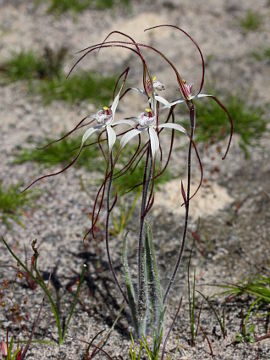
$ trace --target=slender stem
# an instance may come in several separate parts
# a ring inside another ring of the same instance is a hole
[[[164,342],[163,347],[161,359],[162,360],[164,359],[165,351],[166,351],[166,347],[168,340],[170,336],[170,334],[176,321],[178,315],[180,311],[182,303],[182,297],[181,297],[176,313],[170,326]]]
[[[31,344],[34,333],[35,330],[40,320],[40,316],[43,308],[44,302],[44,296],[41,303],[41,304],[39,308],[38,314],[35,320],[34,321],[32,328],[31,333],[27,341],[26,345],[23,350],[21,355],[21,359],[23,360],[25,357],[27,352],[28,352],[30,344]]]
[[[183,234],[182,241],[180,249],[176,263],[172,274],[170,279],[163,299],[163,303],[165,303],[169,292],[175,279],[176,275],[182,259],[183,253],[185,247],[189,216],[190,189],[191,185],[191,158],[193,139],[194,135],[195,115],[195,109],[194,105],[192,101],[186,102],[190,112],[190,132],[191,130],[189,145],[187,163],[187,190],[185,206],[186,211],[185,212],[185,220]]]
[[[112,153],[110,155],[110,168],[111,166],[110,172],[110,176],[107,188],[107,199],[106,203],[107,209],[106,222],[105,231],[106,249],[108,260],[109,266],[115,282],[118,288],[127,304],[129,303],[127,298],[117,278],[115,271],[113,267],[110,253],[109,242],[109,228],[110,214],[112,210],[113,206],[111,208],[110,203],[110,197],[112,184],[113,176],[113,169],[114,167]]]
[[[139,233],[138,252],[138,302],[137,306],[139,314],[140,312],[140,308],[142,304],[143,298],[143,281],[142,277],[143,267],[142,255],[143,251],[143,242],[144,228],[146,213],[145,214],[147,199],[148,191],[152,176],[153,160],[152,158],[150,144],[148,147],[145,164],[143,182],[142,197],[141,204],[140,227]]]

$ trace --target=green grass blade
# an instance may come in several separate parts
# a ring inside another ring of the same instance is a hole
[[[221,318],[216,310],[210,301],[203,293],[198,290],[196,290],[203,298],[206,301],[210,308],[213,312],[217,320],[220,327],[220,329],[224,338],[225,338],[226,334],[226,332],[224,324]]]
[[[57,308],[47,287],[39,273],[39,279],[33,275],[33,274],[28,268],[18,257],[13,251],[3,237],[2,236],[2,241],[7,249],[11,255],[20,265],[33,280],[41,287],[48,299],[51,305],[52,310],[55,318],[58,330],[59,340],[60,343],[62,340],[62,330],[59,316]]]

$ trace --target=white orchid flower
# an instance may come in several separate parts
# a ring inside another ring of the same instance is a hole
[[[225,159],[229,150],[233,133],[233,121],[230,114],[226,108],[214,95],[208,94],[197,93],[196,95],[192,95],[192,89],[193,85],[192,84],[188,84],[184,79],[183,81],[183,85],[185,89],[185,94],[186,98],[184,99],[178,99],[172,102],[167,101],[166,99],[158,95],[154,95],[154,99],[159,102],[163,104],[164,106],[162,109],[170,108],[178,104],[183,103],[189,101],[193,99],[205,98],[206,97],[213,99],[224,112],[225,112],[230,123],[230,127],[231,127],[229,139],[227,148],[224,155],[223,155],[222,159]],[[195,117],[193,126],[195,130],[196,123],[195,125]]]
[[[137,124],[136,128],[132,129],[121,138],[120,145],[121,149],[132,139],[138,135],[142,134],[142,132],[148,132],[149,137],[152,156],[154,158],[159,149],[159,140],[157,132],[158,129],[166,128],[179,131],[185,134],[187,133],[184,127],[178,124],[172,123],[162,123],[157,126],[156,117],[155,113],[150,109],[148,108],[144,110],[146,111],[141,113],[138,117],[134,119]]]
[[[81,144],[81,148],[89,138],[91,136],[95,133],[99,131],[106,130],[107,134],[108,144],[110,154],[111,152],[116,140],[116,134],[113,128],[113,126],[122,124],[133,125],[133,122],[129,120],[124,120],[114,121],[115,117],[115,113],[118,105],[120,96],[121,88],[119,92],[115,97],[111,107],[104,106],[103,109],[99,110],[96,114],[92,116],[92,119],[96,121],[96,124],[87,129],[83,135]]]
[[[171,108],[171,107],[176,105],[182,103],[186,102],[187,100],[191,100],[195,98],[212,97],[212,95],[204,94],[198,93],[200,94],[194,95],[192,95],[192,92],[193,84],[188,84],[184,79],[183,81],[183,85],[186,91],[187,99],[178,99],[172,102],[167,101],[166,99],[158,95],[155,96],[156,101],[157,101],[164,105],[163,109],[167,108]]]
[[[153,89],[155,93],[157,91],[161,91],[165,90],[165,85],[159,81],[157,79],[155,75],[153,78],[152,76],[152,83],[151,85],[151,81],[150,79],[148,80],[146,85],[147,87],[148,92],[151,93],[152,89],[152,84],[153,85]]]
[[[158,95],[156,94],[158,93],[156,92],[165,90],[165,85],[159,81],[157,79],[156,76],[152,77],[152,82],[149,78],[146,83],[146,88],[149,94],[153,93],[152,92],[152,86],[153,88],[154,95]],[[144,89],[132,87],[130,89],[139,93],[143,95],[147,95]]]

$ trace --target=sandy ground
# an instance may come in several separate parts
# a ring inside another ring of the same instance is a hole
[[[56,49],[65,45],[71,54],[88,45],[100,41],[112,30],[122,30],[142,41],[163,49],[171,60],[180,66],[184,78],[198,85],[201,69],[198,55],[183,36],[169,30],[144,33],[143,28],[162,23],[169,23],[181,26],[193,35],[200,45],[207,60],[206,81],[220,90],[247,95],[247,102],[269,107],[270,99],[269,63],[256,61],[249,55],[252,51],[264,48],[270,39],[270,6],[268,1],[223,1],[219,0],[195,1],[160,0],[153,2],[134,1],[130,10],[86,11],[77,18],[67,13],[59,18],[46,14],[46,6],[35,7],[30,1],[0,1],[0,60],[4,61],[15,51],[31,49],[40,52],[47,44]],[[166,327],[171,323],[179,298],[183,295],[183,305],[168,344],[168,350],[175,350],[178,338],[181,351],[175,355],[175,359],[211,359],[206,339],[200,331],[194,348],[189,346],[189,326],[186,281],[186,270],[190,251],[193,247],[192,267],[196,267],[196,282],[205,294],[213,293],[213,288],[202,284],[233,282],[258,273],[269,273],[270,192],[269,137],[261,139],[261,147],[251,149],[249,160],[245,158],[235,139],[227,159],[222,161],[214,146],[201,150],[205,176],[205,182],[199,194],[191,203],[191,221],[184,260],[168,304]],[[45,276],[53,271],[53,283],[60,303],[63,316],[67,313],[72,299],[68,290],[76,281],[83,263],[88,265],[86,279],[70,327],[65,344],[60,347],[53,345],[32,344],[26,359],[82,359],[87,346],[84,342],[89,341],[100,330],[110,328],[119,313],[121,299],[115,290],[105,254],[102,227],[97,240],[82,244],[82,237],[89,224],[88,212],[93,203],[96,186],[93,181],[97,174],[90,175],[82,169],[70,169],[65,175],[42,182],[37,186],[39,196],[34,207],[25,211],[21,219],[24,226],[12,222],[12,230],[0,223],[0,231],[17,252],[29,258],[31,241],[36,238],[40,247],[40,266]],[[19,182],[25,185],[45,171],[33,163],[18,165],[12,164],[16,147],[25,145],[28,138],[39,140],[47,136],[57,136],[62,131],[71,128],[84,114],[95,111],[94,105],[84,103],[79,106],[55,102],[45,108],[39,96],[28,96],[24,82],[0,87],[0,161],[1,171],[0,180],[6,186]],[[176,250],[180,243],[183,217],[176,199],[179,193],[179,180],[171,180],[157,194],[152,216],[162,282],[164,286],[174,263]],[[246,313],[250,302],[235,301],[227,304],[226,319],[228,336],[222,340],[217,321],[205,302],[202,308],[201,323],[211,342],[216,359],[270,359],[270,339],[253,344],[234,344],[235,338],[240,329],[242,313]],[[1,310],[1,338],[7,328],[21,339],[27,337],[42,298],[41,291],[27,288],[22,279],[12,284],[15,274],[11,266],[15,264],[1,245],[0,259],[1,277],[11,283],[3,292],[6,305]],[[128,359],[130,314],[126,308],[104,349],[116,359]],[[109,72],[119,71],[129,62],[139,64],[125,51],[115,50],[106,55],[87,58],[79,67]],[[57,331],[49,305],[45,302],[40,323],[35,333],[35,339],[57,340]],[[173,96],[175,83],[171,72],[154,54],[146,53],[152,70],[164,84],[172,84],[172,90],[166,92],[166,96]],[[239,20],[250,8],[263,16],[263,27],[258,31],[245,34],[239,26]],[[113,259],[120,278],[121,238],[111,238]],[[173,168],[182,173],[185,168],[184,150],[178,150],[173,157]],[[135,223],[131,223],[129,236],[131,264],[136,254]],[[120,116],[137,109],[137,101],[119,107]],[[200,220],[200,243],[194,243],[191,234],[198,226]],[[11,307],[19,305],[20,320],[11,316]],[[214,299],[214,306],[221,311],[223,299],[219,297]],[[257,335],[263,335],[266,331],[262,321],[257,327]],[[130,74],[136,84],[139,70],[135,67]],[[70,56],[66,64],[66,70],[74,63],[75,56]],[[194,166],[194,187],[199,175]],[[87,193],[81,189],[82,179],[87,185]],[[105,354],[97,354],[96,359],[106,359]]]

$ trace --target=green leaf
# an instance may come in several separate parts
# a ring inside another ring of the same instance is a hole
[[[154,333],[159,337],[162,326],[163,310],[163,305],[161,288],[159,274],[158,275],[157,263],[155,253],[151,228],[149,223],[146,223],[145,228],[146,226],[145,241],[144,245],[145,259],[145,288],[147,292],[146,296],[149,300],[150,324],[152,328]]]
[[[129,304],[129,305],[131,312],[133,322],[136,334],[138,335],[139,331],[138,320],[136,308],[136,304],[135,293],[132,281],[129,267],[128,263],[127,252],[127,234],[126,234],[123,241],[123,252],[122,259],[123,257],[124,276],[126,285]]]

